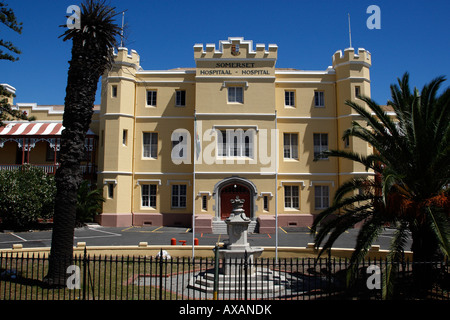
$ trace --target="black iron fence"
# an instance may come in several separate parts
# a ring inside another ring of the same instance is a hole
[[[425,299],[450,300],[450,270],[448,260],[417,264],[406,260],[393,263],[382,260],[366,260],[355,268],[354,277],[350,286],[348,276],[349,260],[339,258],[326,258],[317,260],[313,258],[271,259],[258,259],[254,261],[243,259],[224,262],[213,258],[178,258],[103,256],[91,256],[87,254],[76,256],[67,270],[66,286],[58,288],[49,288],[43,281],[48,269],[48,258],[38,254],[19,255],[1,253],[0,258],[0,300],[205,300],[209,299],[234,300],[286,299],[291,300],[334,299],[382,299],[382,295],[386,271],[395,267],[394,292],[393,299],[414,299],[418,297]],[[417,291],[419,287],[426,290]],[[420,278],[416,277],[420,270]]]

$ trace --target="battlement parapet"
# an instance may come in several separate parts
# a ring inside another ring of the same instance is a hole
[[[253,41],[249,40],[245,40],[241,37],[229,37],[228,40],[223,40],[219,42],[219,46],[217,49],[215,44],[207,43],[205,48],[203,44],[194,44],[194,58],[197,59],[219,58],[232,59],[276,59],[278,47],[276,44],[269,44],[266,50],[266,44],[256,44],[255,50],[253,46]]]
[[[135,68],[136,69],[138,69],[140,61],[140,57],[136,50],[131,49],[129,52],[128,48],[123,47],[119,47],[117,52],[114,53],[114,62],[115,64],[119,64],[125,66],[131,66]]]
[[[363,48],[358,48],[356,54],[354,48],[346,48],[343,55],[341,50],[336,51],[333,56],[333,68],[343,65],[353,63],[359,63],[366,64],[369,68],[371,65],[371,53]]]

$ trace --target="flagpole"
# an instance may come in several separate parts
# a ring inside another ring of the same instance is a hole
[[[192,260],[194,259],[195,255],[195,200],[196,180],[196,166],[195,168],[196,163],[197,149],[196,147],[197,141],[196,142],[197,136],[197,130],[196,115],[196,111],[194,108],[194,138],[193,142],[194,146],[193,161],[193,178],[192,205],[192,212],[193,210],[192,217]]]
[[[123,38],[124,22],[124,16],[125,12],[123,10],[122,15],[122,19],[121,34],[121,45],[119,46],[123,47]]]
[[[350,19],[350,15],[348,12],[348,18],[349,34],[349,42],[350,48],[352,48],[352,44],[351,33],[351,26]]]

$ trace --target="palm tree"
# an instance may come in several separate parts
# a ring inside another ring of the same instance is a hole
[[[73,253],[73,240],[76,217],[77,197],[77,191],[82,180],[82,175],[80,163],[84,155],[84,148],[85,135],[90,125],[99,77],[110,67],[113,59],[113,49],[116,44],[116,36],[120,34],[120,29],[113,20],[116,15],[115,9],[107,5],[102,1],[86,0],[81,6],[81,27],[69,29],[62,35],[64,41],[72,39],[72,59],[69,67],[63,119],[64,129],[61,136],[60,166],[55,175],[57,190],[51,248],[49,263],[49,270],[45,281],[50,285],[65,285],[67,266],[71,264]]]
[[[88,180],[84,180],[81,184],[78,190],[77,197],[77,201],[76,220],[79,225],[85,222],[90,222],[94,221],[95,216],[102,208],[102,202],[106,202],[102,195],[102,189],[92,188]]]
[[[376,173],[375,179],[371,178],[353,179],[342,184],[336,192],[331,206],[320,213],[314,221],[311,231],[315,236],[316,248],[325,242],[319,255],[332,246],[335,240],[346,230],[358,223],[362,224],[358,234],[354,252],[350,260],[349,276],[351,276],[358,262],[364,258],[374,240],[379,236],[386,224],[396,227],[396,231],[391,243],[388,259],[394,261],[401,259],[409,234],[412,238],[413,262],[435,260],[440,254],[448,257],[450,250],[449,240],[450,230],[449,218],[450,206],[449,187],[450,177],[450,87],[438,96],[440,85],[445,81],[444,77],[438,77],[423,87],[421,93],[416,88],[412,93],[409,86],[409,74],[405,73],[398,81],[398,85],[391,85],[392,100],[388,101],[388,105],[392,107],[396,115],[390,116],[381,107],[368,97],[360,98],[366,103],[367,108],[350,101],[345,102],[354,109],[368,125],[366,127],[355,121],[350,128],[345,131],[343,139],[351,136],[361,139],[373,146],[375,152],[367,157],[356,153],[339,150],[332,150],[324,152],[329,156],[345,158],[362,164]],[[396,269],[389,266],[384,279],[386,284],[383,288],[384,297],[390,297],[393,291],[392,284]],[[413,270],[415,281],[419,281],[429,269],[417,267]],[[424,289],[431,283],[415,283],[416,287]]]

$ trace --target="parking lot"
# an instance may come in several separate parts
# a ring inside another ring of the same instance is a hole
[[[176,239],[177,244],[181,244],[185,240],[187,245],[192,245],[193,236],[191,228],[175,227],[150,226],[140,227],[104,227],[93,224],[84,227],[75,229],[74,246],[78,242],[86,242],[87,246],[106,246],[137,245],[141,242],[146,242],[150,245],[170,245],[172,239]],[[4,249],[11,248],[13,244],[22,244],[23,248],[42,247],[51,247],[51,230],[45,230],[43,231],[13,232],[9,231],[0,232],[0,249]],[[278,246],[299,247],[306,247],[308,243],[314,242],[314,237],[310,233],[309,228],[278,227]],[[276,234],[248,234],[248,242],[253,246],[275,246],[276,240]],[[353,248],[359,229],[351,229],[347,231],[335,242],[334,247],[339,248]],[[216,234],[196,233],[194,237],[198,239],[199,245],[213,245],[218,242],[222,242],[229,237],[223,234]],[[394,232],[394,229],[385,229],[383,233],[374,244],[380,245],[381,249],[388,249]],[[408,250],[410,245],[405,248]]]

